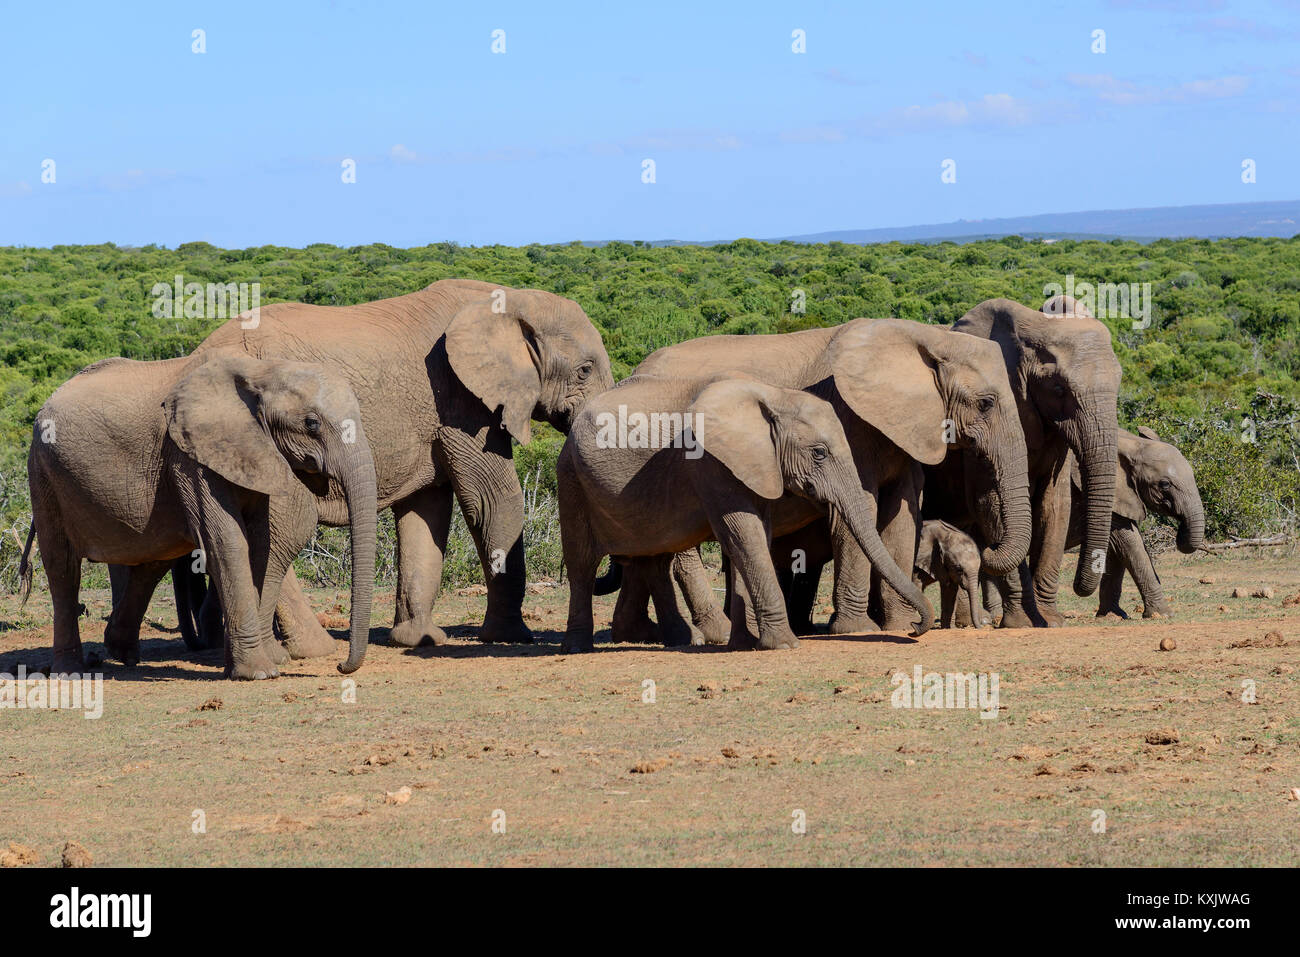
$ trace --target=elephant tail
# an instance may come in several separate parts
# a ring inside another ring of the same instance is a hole
[[[610,566],[607,572],[596,579],[594,591],[594,595],[608,595],[618,591],[622,584],[623,568],[621,564],[611,558]]]
[[[21,556],[19,571],[19,592],[21,599],[20,611],[24,608],[30,595],[33,578],[33,569],[30,555],[35,535],[35,524],[33,520]]]

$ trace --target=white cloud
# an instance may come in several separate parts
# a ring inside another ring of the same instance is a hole
[[[1237,75],[1192,81],[1166,87],[1152,86],[1141,86],[1131,81],[1118,79],[1111,74],[1082,74],[1072,73],[1065,76],[1066,83],[1078,89],[1090,90],[1102,101],[1122,106],[1197,103],[1239,96],[1245,93],[1251,83],[1248,77]]]

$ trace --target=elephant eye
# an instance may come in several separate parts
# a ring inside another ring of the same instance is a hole
[[[1172,482],[1168,479],[1161,479],[1159,482],[1159,487],[1162,489],[1167,490],[1172,487]]]
[[[982,396],[978,401],[978,407],[980,412],[986,414],[992,411],[996,403],[994,398],[990,396]]]
[[[321,428],[321,422],[315,415],[308,415],[305,420],[305,427],[308,432],[312,434],[318,434]]]
[[[828,450],[823,446],[814,446],[811,453],[814,461],[821,462],[827,458]]]
[[[583,381],[588,378],[592,370],[592,365],[589,363],[585,363],[576,370],[576,376],[579,381]]]
[[[1064,385],[1060,384],[1056,384],[1053,388],[1054,394],[1058,397],[1063,397],[1066,391]]]

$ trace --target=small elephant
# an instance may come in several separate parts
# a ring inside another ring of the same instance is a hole
[[[799,644],[787,620],[783,598],[768,551],[771,536],[804,526],[829,509],[842,519],[872,564],[920,615],[916,635],[931,627],[933,613],[919,590],[891,558],[876,529],[877,500],[862,488],[845,433],[831,404],[807,393],[771,386],[737,374],[699,379],[636,375],[590,402],[576,420],[557,462],[562,543],[571,588],[568,625],[562,648],[569,653],[593,648],[592,598],[597,567],[605,554],[621,559],[671,555],[715,537],[731,559],[736,603],[732,606],[730,648],[795,648]],[[661,619],[678,618],[665,566],[661,566],[649,587]]]
[[[1171,613],[1152,559],[1145,546],[1138,525],[1148,512],[1178,521],[1177,546],[1180,552],[1191,553],[1203,546],[1205,515],[1192,467],[1175,446],[1162,441],[1152,429],[1139,427],[1137,435],[1121,428],[1118,432],[1117,486],[1108,551],[1099,594],[1098,617],[1113,614],[1127,618],[1120,605],[1124,573],[1128,571],[1136,583],[1143,600],[1143,617],[1167,616]],[[1080,482],[1076,465],[1072,478],[1072,499],[1069,547],[1074,547],[1082,537],[1083,510],[1078,506]]]
[[[314,364],[254,359],[243,355],[214,355],[152,362],[110,359],[91,365],[60,387],[39,411],[27,463],[34,518],[20,569],[24,599],[31,589],[31,538],[37,537],[51,592],[54,622],[54,674],[80,673],[85,665],[76,618],[82,559],[132,567],[122,603],[141,608],[174,561],[199,549],[224,610],[227,676],[237,678],[272,678],[288,655],[272,635],[272,621],[280,586],[293,559],[313,534],[317,522],[316,495],[335,482],[347,504],[352,527],[351,651],[339,669],[347,674],[361,666],[368,640],[376,535],[375,471],[356,398],[345,380]],[[138,626],[116,632],[112,618],[104,641],[108,654],[131,665],[139,661]]]
[[[973,538],[949,523],[939,520],[926,520],[922,525],[913,575],[923,589],[933,582],[939,582],[941,594],[940,620],[943,628],[951,628],[967,620],[974,627],[983,627],[987,620],[980,599],[980,582],[981,550]],[[969,617],[955,615],[959,591],[965,594],[969,605]]]

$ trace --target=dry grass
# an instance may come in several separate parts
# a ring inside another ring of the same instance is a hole
[[[96,722],[68,712],[0,711],[0,847],[17,840],[54,865],[66,840],[83,843],[99,865],[320,864],[825,864],[1296,865],[1300,776],[1300,608],[1282,602],[1300,590],[1300,572],[1293,554],[1165,557],[1161,569],[1177,618],[1165,621],[1096,622],[1082,599],[1065,598],[1066,629],[1029,631],[935,631],[923,637],[810,638],[793,652],[755,653],[601,645],[589,656],[559,656],[566,590],[529,593],[526,611],[541,640],[535,647],[482,646],[471,637],[483,599],[448,593],[438,604],[439,621],[463,624],[448,647],[408,652],[376,644],[357,679],[356,703],[345,703],[333,660],[297,662],[276,682],[237,684],[219,680],[216,654],[190,655],[175,636],[169,597],[155,600],[141,667],[106,666],[106,711]],[[890,707],[893,672],[997,672],[1002,710],[995,721],[968,710],[907,710]],[[38,593],[21,620],[13,596],[0,597],[0,672],[49,661],[48,607]],[[83,637],[96,651],[108,596],[87,592]],[[346,607],[346,592],[315,592],[316,608],[330,616]],[[1231,599],[1235,586],[1272,586],[1274,599]],[[1274,630],[1286,646],[1230,648]],[[1241,701],[1244,680],[1255,681],[1257,704]],[[792,832],[795,811],[806,814],[807,833]],[[645,680],[655,682],[655,703],[642,702]],[[195,811],[204,813],[207,833],[193,834]],[[1097,810],[1105,812],[1106,833],[1092,831]],[[504,812],[505,833],[492,831],[497,811]],[[1177,650],[1156,650],[1171,635]]]

